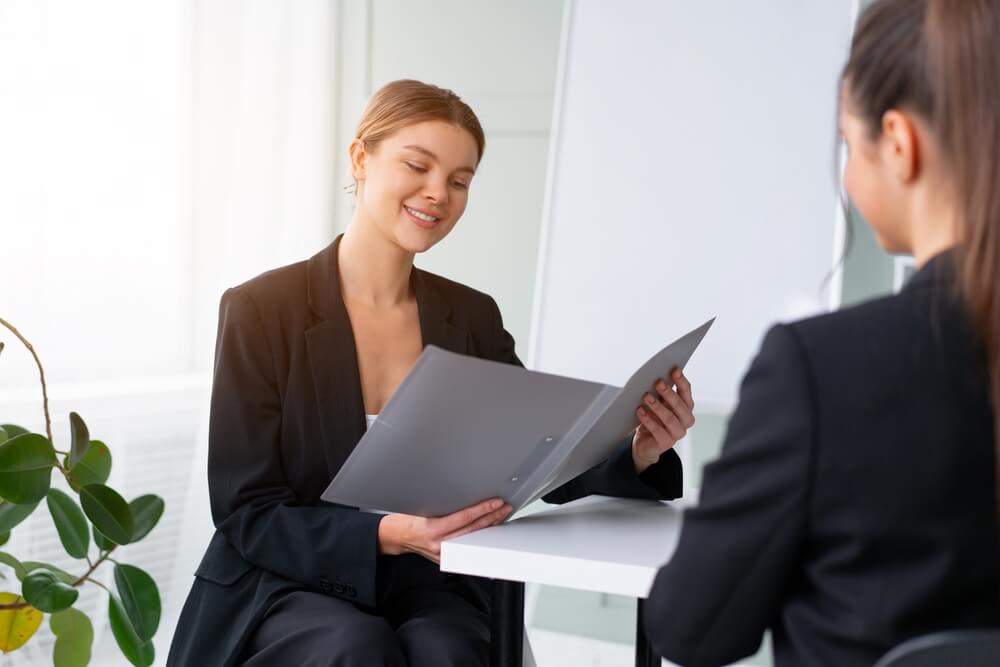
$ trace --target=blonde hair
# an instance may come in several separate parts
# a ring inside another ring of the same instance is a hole
[[[451,123],[469,132],[477,144],[477,164],[482,158],[485,147],[485,136],[478,118],[469,106],[451,90],[414,80],[396,80],[381,87],[370,99],[355,132],[355,138],[364,142],[366,149],[373,150],[388,136],[403,127],[424,121],[437,120]]]

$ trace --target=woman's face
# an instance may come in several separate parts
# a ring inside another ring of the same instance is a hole
[[[469,189],[477,164],[477,145],[471,134],[458,126],[442,121],[425,121],[401,128],[387,137],[372,151],[367,151],[359,141],[352,146],[352,165],[358,185],[358,211],[365,222],[374,225],[385,236],[406,251],[414,253],[426,251],[446,236],[461,217],[467,204]]]
[[[850,199],[874,232],[881,246],[888,252],[909,252],[910,235],[906,217],[906,202],[895,174],[893,161],[885,159],[883,153],[890,148],[884,144],[891,140],[882,133],[872,138],[868,126],[861,117],[852,112],[848,94],[842,94],[839,117],[839,129],[847,148],[847,158],[844,166],[843,181],[844,188]]]

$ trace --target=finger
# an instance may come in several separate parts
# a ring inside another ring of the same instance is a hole
[[[694,425],[695,419],[692,411],[679,395],[663,381],[660,380],[656,383],[655,388],[659,395],[662,402],[664,403],[671,409],[685,429],[689,429]]]
[[[511,514],[511,506],[504,504],[501,508],[478,519],[467,526],[463,526],[456,531],[462,534],[484,528],[488,528],[502,522]]]
[[[421,549],[417,552],[425,558],[437,564],[440,564],[440,543],[439,543],[428,549]]]
[[[645,445],[641,445],[641,449],[647,453],[642,454],[638,448],[634,451],[645,460],[652,451],[656,454],[654,461],[658,459],[661,455],[674,447],[677,443],[679,439],[674,437],[654,416],[643,408],[639,408],[644,414],[640,415],[640,419],[644,421],[651,435],[653,442]]]
[[[691,383],[679,368],[675,368],[671,374],[671,378],[677,389],[677,393],[692,412],[694,408],[694,402]]]
[[[512,512],[512,506],[505,504],[500,508],[482,517],[445,535],[441,540],[451,539],[477,530],[495,525],[503,521]]]
[[[504,503],[502,499],[498,498],[493,498],[448,515],[439,518],[434,521],[438,524],[435,527],[439,533],[448,533],[473,522],[487,514],[502,508]]]
[[[656,443],[658,448],[669,448],[668,444],[672,439],[670,434],[665,428],[660,421],[653,416],[650,412],[643,407],[639,407],[636,412],[642,426],[644,426]]]
[[[651,412],[661,424],[668,433],[676,440],[682,438],[686,431],[675,413],[655,397],[651,394],[647,393],[644,397],[645,405],[646,410]]]

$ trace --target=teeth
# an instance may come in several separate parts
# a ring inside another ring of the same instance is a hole
[[[405,207],[408,212],[419,219],[429,222],[434,222],[438,220],[438,218],[431,216],[425,214],[419,211],[413,209],[409,207]]]

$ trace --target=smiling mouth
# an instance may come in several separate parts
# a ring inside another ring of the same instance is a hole
[[[432,225],[438,222],[441,219],[430,215],[412,208],[404,205],[404,208],[408,214],[419,221]]]

